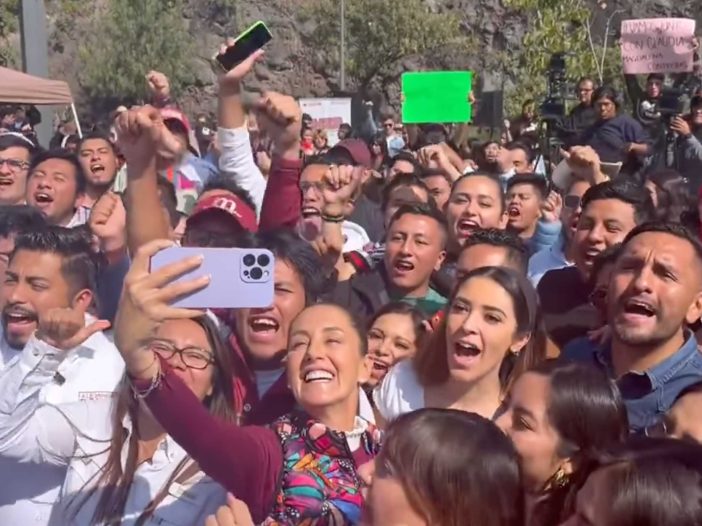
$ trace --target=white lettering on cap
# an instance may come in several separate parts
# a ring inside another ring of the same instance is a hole
[[[236,217],[241,218],[241,216],[237,210],[237,203],[235,200],[224,197],[217,197],[213,202],[213,206],[217,208],[221,209]]]

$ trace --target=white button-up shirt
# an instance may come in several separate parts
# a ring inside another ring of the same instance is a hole
[[[124,363],[112,341],[103,333],[94,334],[79,347],[67,352],[62,352],[32,338],[21,352],[8,347],[0,329],[0,349],[2,357],[0,371],[0,526],[44,526],[48,524],[51,511],[66,476],[66,467],[61,465],[24,463],[5,455],[2,451],[15,446],[15,438],[7,426],[17,425],[11,417],[17,406],[23,407],[27,402],[23,397],[30,393],[38,404],[57,404],[111,398],[123,375]]]
[[[60,492],[60,498],[53,511],[49,524],[82,526],[90,523],[102,492],[91,492],[107,462],[110,448],[117,397],[90,397],[68,404],[50,404],[42,401],[43,386],[53,382],[62,352],[33,338],[28,345],[37,350],[42,357],[14,387],[14,397],[5,397],[0,406],[0,453],[25,463],[40,463],[67,469]],[[173,482],[146,525],[202,525],[207,517],[226,501],[225,489],[199,471],[186,481]],[[159,445],[152,459],[138,466],[126,502],[122,526],[133,525],[150,502],[157,496],[178,467],[187,457],[187,453],[167,435]],[[126,414],[121,426],[126,434],[125,444],[128,444],[132,425],[131,419]],[[122,469],[126,464],[128,447],[124,446],[121,457]],[[7,387],[0,382],[0,389]]]

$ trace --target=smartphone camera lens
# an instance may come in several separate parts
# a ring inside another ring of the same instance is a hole
[[[269,265],[270,261],[270,260],[269,256],[265,254],[262,254],[258,256],[257,261],[260,266],[265,267]]]
[[[251,270],[250,274],[251,278],[257,280],[261,278],[263,274],[262,268],[256,267]]]
[[[245,266],[249,267],[255,264],[256,260],[255,256],[252,254],[248,254],[243,257],[243,262]]]

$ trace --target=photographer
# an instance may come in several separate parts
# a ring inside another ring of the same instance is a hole
[[[696,195],[702,183],[702,96],[697,95],[691,99],[690,112],[687,116],[677,116],[672,119],[669,129],[677,135],[673,150],[669,154],[668,165],[674,168],[686,178],[692,192]]]

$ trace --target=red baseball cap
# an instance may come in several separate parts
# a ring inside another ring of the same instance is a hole
[[[363,140],[350,138],[352,139],[345,139],[336,144],[330,151],[331,152],[338,149],[343,149],[348,153],[356,165],[368,168],[371,166],[371,156],[369,148]]]
[[[177,109],[169,107],[160,109],[160,114],[163,121],[173,120],[177,121],[183,125],[189,135],[191,131],[191,127],[189,121],[184,113]]]
[[[197,201],[194,206],[189,219],[190,220],[194,218],[198,215],[208,211],[219,210],[228,214],[239,223],[242,228],[253,233],[257,232],[257,219],[255,211],[238,196],[225,190],[215,192],[209,192],[206,197]]]

